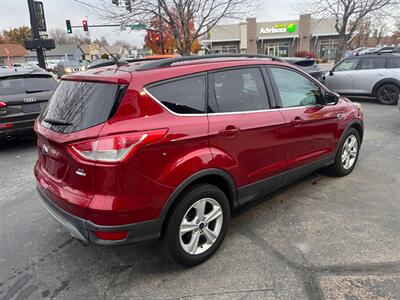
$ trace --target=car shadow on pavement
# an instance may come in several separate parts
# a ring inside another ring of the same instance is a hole
[[[0,139],[0,152],[5,151],[9,151],[18,150],[23,148],[34,147],[36,146],[36,136],[25,136],[27,137],[22,137],[7,139]]]

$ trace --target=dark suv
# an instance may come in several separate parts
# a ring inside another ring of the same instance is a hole
[[[124,66],[101,68],[64,77],[45,110],[35,124],[38,140],[38,160],[35,167],[38,190],[46,208],[74,237],[86,243],[111,244],[152,240],[162,237],[166,253],[178,262],[187,265],[195,265],[209,258],[222,243],[228,228],[231,211],[254,199],[259,198],[307,174],[327,166],[334,175],[345,176],[355,168],[363,136],[362,110],[360,106],[330,92],[316,80],[295,67],[268,59],[211,56],[207,57],[166,59],[152,62],[139,62]]]
[[[42,110],[46,106],[48,101],[58,84],[52,75],[40,69],[13,68],[9,69],[0,70],[0,139],[9,138],[22,135],[33,134],[33,129],[34,121]]]

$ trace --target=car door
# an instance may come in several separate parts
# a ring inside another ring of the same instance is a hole
[[[324,84],[332,91],[336,92],[340,94],[353,94],[353,82],[356,72],[355,68],[359,59],[353,58],[349,58],[340,62],[329,72],[324,76]]]
[[[238,188],[238,199],[241,204],[279,187],[282,179],[278,174],[283,171],[284,163],[284,154],[285,140],[283,136],[285,121],[279,110],[270,109],[271,105],[269,101],[271,97],[265,87],[266,82],[261,69],[257,66],[244,68],[220,70],[209,74],[209,111],[208,115],[209,125],[209,135],[210,147],[214,157],[216,167],[227,171],[233,178]]]
[[[335,137],[339,126],[338,118],[342,116],[336,105],[324,105],[324,91],[320,85],[315,81],[307,77],[299,71],[282,67],[268,67],[269,73],[272,78],[275,94],[281,109],[283,115],[287,124],[285,134],[286,143],[285,162],[285,169],[291,169],[303,166],[333,155],[335,151]]]
[[[364,57],[360,59],[355,71],[357,75],[353,78],[353,93],[359,95],[368,95],[372,93],[373,88],[377,82],[385,78],[390,77],[388,73],[388,69],[386,67],[386,61],[385,57]]]

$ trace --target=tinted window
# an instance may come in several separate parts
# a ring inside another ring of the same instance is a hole
[[[241,69],[218,72],[214,74],[214,87],[216,99],[216,111],[221,112],[230,112],[251,111],[262,110],[268,108],[268,103],[266,91],[261,72],[258,68],[251,68],[247,69]]]
[[[271,70],[275,80],[283,106],[284,107],[309,106],[321,103],[322,97],[321,90],[318,85],[301,75],[296,72],[290,70],[279,68],[271,68]]]
[[[46,127],[50,128],[55,131],[66,133],[78,131],[97,125],[106,121],[109,117],[113,109],[119,88],[117,84],[112,84],[88,82],[62,81],[50,99],[47,107],[41,116],[41,124]],[[43,120],[47,118],[65,121],[72,124],[68,126],[52,125]]]
[[[354,59],[348,59],[344,60],[335,66],[334,71],[347,71],[352,70],[354,69],[356,65],[358,60]]]
[[[31,93],[43,91],[50,91],[54,90],[57,86],[57,81],[51,76],[34,76],[36,77],[28,76],[12,76],[14,77],[10,77],[0,78],[0,95],[22,94],[27,93]]]
[[[205,100],[206,96],[205,81],[205,75],[176,80],[171,82],[164,83],[148,88],[149,92],[158,100],[171,110],[177,113],[187,114],[205,113]]]
[[[398,57],[394,58],[387,58],[387,68],[400,68],[400,58],[396,58]]]
[[[363,58],[361,62],[360,70],[361,69],[376,69],[385,68],[385,58]]]

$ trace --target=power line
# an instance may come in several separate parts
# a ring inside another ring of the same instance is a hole
[[[82,5],[92,8],[97,9],[95,10],[99,10],[104,12],[108,12],[106,13],[110,12],[104,9],[100,8],[99,8],[95,6],[90,4],[83,1],[77,0],[71,0],[73,1],[81,4]]]

